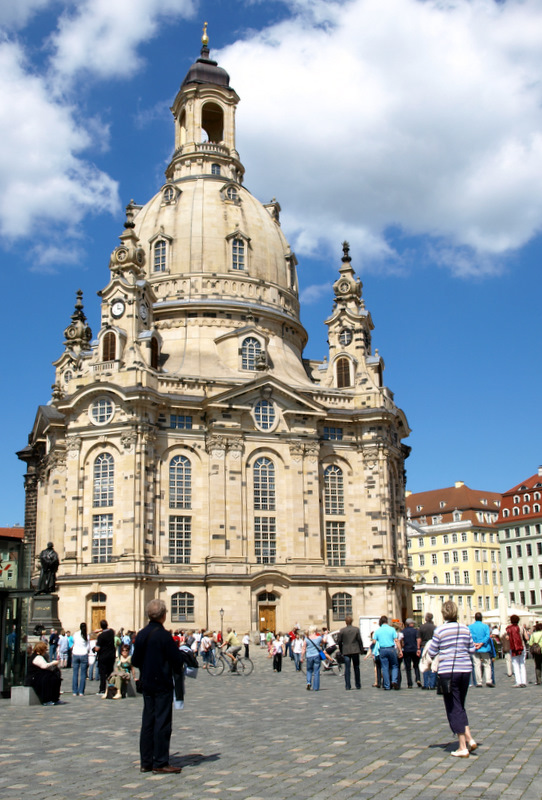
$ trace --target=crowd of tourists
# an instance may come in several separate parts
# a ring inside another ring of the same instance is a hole
[[[429,612],[419,627],[410,617],[402,624],[383,615],[366,644],[350,615],[345,616],[344,626],[332,633],[327,627],[311,626],[304,632],[297,623],[288,633],[265,631],[260,635],[260,646],[267,649],[274,673],[281,673],[284,659],[291,658],[297,672],[305,665],[307,691],[319,691],[321,670],[330,669],[338,663],[342,665],[346,690],[361,689],[360,658],[372,659],[374,666],[373,687],[384,691],[401,690],[405,678],[407,687],[434,690],[442,694],[450,728],[458,739],[458,749],[452,752],[453,757],[467,758],[478,746],[469,728],[465,704],[469,687],[495,687],[495,660],[500,654],[506,661],[507,676],[515,678],[515,689],[527,686],[526,658],[529,653],[534,663],[536,685],[542,684],[542,622],[535,623],[533,630],[521,624],[517,615],[511,616],[509,625],[491,627],[485,623],[481,612],[476,613],[474,622],[469,626],[458,623],[458,607],[449,600],[442,607],[443,625],[436,626]],[[99,680],[99,694],[102,698],[123,699],[136,679],[135,666],[141,667],[145,662],[147,648],[137,648],[139,634],[122,628],[115,632],[103,619],[98,630],[89,632],[84,621],[76,632],[50,630],[34,647],[29,659],[27,684],[33,686],[44,705],[61,704],[61,668],[72,667],[72,693],[75,698],[85,695],[86,681]],[[165,630],[161,622],[160,629],[172,648],[167,658],[178,652],[180,663],[198,665],[197,656],[201,656],[201,666],[205,669],[216,662],[218,650],[223,650],[231,660],[233,672],[242,647],[248,659],[250,647],[250,633],[240,636],[230,627],[223,636],[222,631],[200,630]],[[154,702],[152,692],[144,708]],[[178,682],[181,696],[184,676]],[[162,604],[157,611],[165,619]]]

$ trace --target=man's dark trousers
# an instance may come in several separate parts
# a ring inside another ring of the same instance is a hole
[[[361,689],[360,664],[360,655],[356,654],[344,655],[343,653],[345,674],[345,687],[347,690],[351,689],[351,675],[350,671],[352,662],[354,670],[355,685],[356,689]]]
[[[160,768],[169,765],[169,749],[172,730],[172,691],[152,694],[143,694],[144,705],[140,738],[140,745],[141,767],[146,768]]]
[[[100,678],[99,692],[103,693],[107,692],[108,686],[108,679],[114,669],[115,659],[114,656],[100,659],[98,656],[98,670]]]

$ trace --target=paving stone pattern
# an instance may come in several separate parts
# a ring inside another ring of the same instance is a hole
[[[449,754],[457,746],[447,724],[442,699],[433,691],[404,688],[388,692],[372,688],[373,672],[370,662],[362,662],[362,691],[345,691],[342,677],[322,674],[320,693],[306,691],[304,676],[295,672],[288,658],[280,675],[275,673],[264,651],[253,649],[255,672],[248,678],[225,674],[214,679],[201,670],[197,680],[188,680],[185,710],[174,712],[171,761],[184,769],[177,777],[139,773],[138,743],[142,698],[113,701],[96,697],[97,682],[88,684],[85,698],[71,696],[71,671],[65,671],[63,706],[15,708],[7,700],[0,700],[0,795],[3,800],[49,800],[203,798],[219,797],[240,800],[328,800],[332,797],[424,800],[464,798],[541,800],[542,792],[542,687],[530,683],[526,689],[512,689],[514,681],[506,676],[503,662],[497,663],[497,688],[470,689],[467,700],[469,721],[480,748],[467,759],[454,759]],[[533,661],[528,662],[529,680],[534,681]]]

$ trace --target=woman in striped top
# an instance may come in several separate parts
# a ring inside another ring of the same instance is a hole
[[[451,680],[451,693],[443,695],[447,716],[452,732],[458,736],[458,749],[450,754],[455,757],[469,757],[469,753],[476,749],[477,745],[471,733],[465,708],[465,702],[472,670],[472,655],[476,649],[469,628],[457,622],[458,610],[456,604],[448,600],[442,607],[443,625],[436,628],[427,652],[432,659],[439,654],[438,677]]]

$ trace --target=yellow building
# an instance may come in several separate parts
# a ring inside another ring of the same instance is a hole
[[[501,586],[499,541],[494,525],[499,513],[501,494],[471,489],[459,480],[453,487],[413,494],[406,492],[408,562],[413,580],[413,608],[416,615],[422,618],[427,611],[431,611],[439,621],[441,603],[450,598],[457,603],[463,620],[471,621],[476,611],[492,611],[498,608],[498,596]]]
[[[236,148],[235,110],[239,101],[226,72],[211,59],[205,42],[199,59],[190,67],[172,107],[175,147],[163,187],[146,204],[129,204],[125,228],[103,274],[100,330],[92,337],[79,295],[56,368],[52,400],[39,408],[28,446],[18,455],[26,462],[26,530],[38,553],[51,540],[59,554],[59,614],[64,625],[72,629],[84,619],[93,626],[105,616],[113,627],[137,628],[143,623],[145,604],[155,596],[167,601],[171,625],[219,628],[222,621],[240,630],[289,629],[295,622],[337,625],[346,614],[404,616],[410,612],[411,584],[407,567],[404,492],[407,420],[383,382],[383,360],[372,348],[372,324],[346,243],[330,299],[331,315],[326,321],[329,350],[322,363],[303,358],[307,335],[300,320],[296,259],[281,230],[279,202],[261,203],[243,186],[244,169]]]

